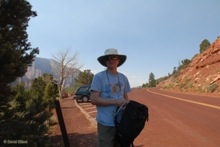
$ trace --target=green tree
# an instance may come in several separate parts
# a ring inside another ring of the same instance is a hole
[[[80,85],[89,85],[93,82],[92,81],[94,74],[90,72],[92,71],[90,70],[85,70],[82,72],[80,72],[78,76],[75,80],[76,83]]]
[[[31,88],[33,93],[35,94],[33,95],[37,95],[42,97],[44,93],[44,91],[46,84],[43,80],[43,77],[40,77],[36,78],[33,80]]]
[[[184,59],[183,61],[182,59],[180,66],[178,67],[178,71],[179,71],[186,68],[191,62],[192,61],[188,59]]]
[[[26,40],[28,40],[28,36],[26,31],[30,17],[34,17],[38,15],[33,10],[32,12],[30,3],[24,0],[1,0],[0,3],[0,72],[0,101],[0,116],[0,120],[4,120],[9,114],[9,108],[10,106],[8,102],[13,99],[12,94],[10,88],[10,83],[14,81],[18,77],[23,76],[27,70],[27,67],[32,64],[33,59],[39,52],[38,48],[31,48],[31,44]]]
[[[173,71],[172,74],[175,74],[177,71],[177,67],[173,67]]]
[[[46,87],[45,87],[43,99],[48,105],[49,106],[49,110],[52,110],[50,109],[55,108],[54,100],[55,102],[55,100],[58,96],[58,85],[53,81],[49,81],[51,82],[47,83]]]
[[[57,85],[53,80],[52,75],[45,74],[41,77],[35,78],[32,83],[32,88],[29,90],[25,90],[23,85],[17,85],[14,89],[13,87],[13,92],[16,93],[15,99],[11,102],[12,106],[11,111],[13,111],[13,116],[11,119],[9,124],[7,124],[8,128],[4,128],[5,130],[5,134],[6,134],[11,137],[8,139],[14,139],[12,138],[28,140],[28,145],[33,147],[35,143],[39,146],[43,146],[43,145],[48,142],[47,138],[42,139],[44,135],[45,134],[46,134],[48,130],[48,126],[45,122],[51,117],[52,113],[51,114],[51,109],[54,108],[54,101],[55,99],[58,95],[58,90]],[[5,138],[3,139],[7,139],[9,138]],[[6,129],[9,128],[10,126],[10,129]]]
[[[142,87],[143,88],[149,87],[149,84],[148,83],[144,84],[143,82]]]
[[[155,76],[152,72],[149,74],[149,79],[148,84],[149,82],[149,87],[156,87],[156,83]]]
[[[24,89],[23,85],[18,85],[14,88],[10,87],[10,83],[14,81],[18,77],[22,77],[25,73],[27,71],[27,67],[32,64],[33,59],[39,52],[38,48],[31,48],[31,44],[26,40],[28,40],[28,36],[26,31],[30,17],[34,17],[37,16],[36,12],[32,11],[30,3],[25,0],[1,0],[0,3],[0,72],[0,81],[0,128],[1,128],[0,135],[0,141],[2,144],[3,140],[1,139],[14,139],[18,140],[21,139],[28,140],[28,146],[34,146],[38,145],[42,146],[46,143],[42,140],[42,136],[47,132],[48,128],[45,122],[51,116],[50,109],[47,108],[53,108],[51,101],[55,99],[57,93],[55,93],[56,89],[55,87],[57,85],[50,82],[51,76],[45,76],[36,80],[34,80],[32,89],[28,91]],[[50,93],[47,91],[53,91],[54,93]]]
[[[201,53],[207,49],[210,45],[210,42],[206,39],[205,39],[201,42],[200,47],[200,53]]]
[[[58,87],[56,83],[57,82],[53,80],[53,76],[50,74],[48,74],[44,73],[43,76],[39,77],[34,79],[32,83],[32,87],[31,90],[33,94],[39,96],[44,102],[45,107],[54,108],[54,101],[58,95]]]

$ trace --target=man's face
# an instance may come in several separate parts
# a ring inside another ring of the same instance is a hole
[[[108,56],[108,58],[106,60],[106,64],[108,68],[117,68],[117,67],[119,63],[119,57],[116,55],[111,55],[113,56]]]

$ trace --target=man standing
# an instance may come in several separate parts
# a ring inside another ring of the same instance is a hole
[[[91,101],[93,105],[96,105],[97,111],[96,119],[98,124],[97,126],[98,136],[98,141],[99,147],[112,147],[116,145],[115,136],[116,130],[114,120],[114,115],[115,117],[117,107],[120,106],[128,101],[128,97],[127,93],[131,91],[130,85],[128,80],[126,76],[123,74],[118,72],[117,69],[120,66],[126,61],[126,57],[127,56],[118,54],[118,53],[117,49],[112,48],[105,50],[105,55],[99,57],[98,60],[100,64],[106,67],[107,67],[107,69],[96,74],[93,79],[91,86]]]

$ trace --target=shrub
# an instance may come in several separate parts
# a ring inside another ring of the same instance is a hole
[[[211,84],[210,86],[208,86],[207,90],[212,93],[213,92],[219,87],[216,83]]]

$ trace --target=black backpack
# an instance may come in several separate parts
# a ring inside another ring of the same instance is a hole
[[[130,100],[130,102],[124,106],[121,106],[118,110],[115,117],[116,135],[116,139],[119,144],[123,147],[130,147],[131,144],[133,147],[133,142],[135,138],[139,135],[143,128],[144,128],[146,120],[148,121],[149,114],[148,113],[148,107],[143,104],[137,102],[132,100]]]

